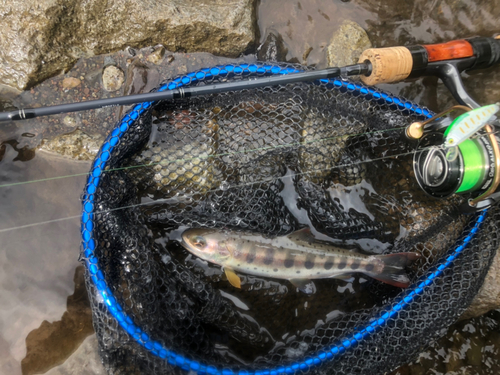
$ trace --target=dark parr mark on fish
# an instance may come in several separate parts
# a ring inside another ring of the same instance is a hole
[[[337,267],[339,269],[343,269],[345,268],[347,264],[345,260],[344,260],[340,261],[340,262]]]
[[[292,258],[287,258],[284,260],[284,264],[285,268],[289,268],[293,267],[294,263],[294,259]]]
[[[359,263],[355,262],[353,262],[350,267],[351,267],[352,270],[358,269],[360,265]]]
[[[369,272],[373,270],[374,269],[374,265],[372,264],[367,264],[365,268],[365,270]]]
[[[324,268],[326,270],[328,270],[332,268],[334,263],[331,261],[327,261],[326,263],[325,261]]]
[[[263,262],[265,265],[269,265],[273,263],[274,259],[274,249],[272,248],[266,248],[266,254],[263,260]]]
[[[311,269],[313,268],[315,264],[315,260],[316,256],[312,254],[308,254],[305,261],[304,266],[307,269]]]
[[[314,266],[314,262],[309,260],[306,260],[304,264],[305,268],[308,269],[312,269]]]
[[[252,247],[249,251],[246,257],[246,262],[250,264],[254,262],[256,256],[256,252],[255,248]]]

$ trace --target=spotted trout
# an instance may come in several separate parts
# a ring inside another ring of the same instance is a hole
[[[190,252],[200,258],[223,267],[229,282],[235,287],[241,288],[241,281],[234,271],[251,275],[268,277],[289,280],[301,290],[305,291],[305,286],[311,279],[335,278],[346,279],[353,273],[360,273],[388,284],[398,287],[405,287],[409,286],[409,280],[404,268],[421,255],[413,252],[384,255],[365,255],[341,248],[328,243],[315,240],[308,228],[294,232],[287,236],[268,238],[254,233],[204,228],[192,228],[183,232],[181,244]]]

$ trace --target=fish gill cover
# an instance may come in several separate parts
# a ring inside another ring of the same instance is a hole
[[[498,244],[498,210],[463,216],[457,208],[464,198],[456,196],[440,200],[426,196],[415,182],[412,166],[414,146],[403,139],[404,129],[411,122],[432,116],[424,107],[346,80],[322,80],[312,84],[303,83],[211,95],[174,103],[143,103],[132,108],[106,140],[94,162],[83,198],[82,230],[83,244],[82,256],[87,266],[87,283],[101,356],[109,374],[180,374],[190,372],[204,374],[277,374],[284,373],[347,374],[383,373],[411,360],[434,338],[463,312],[480,288]],[[199,260],[184,249],[179,241],[182,230],[199,227],[240,230],[270,237],[288,234],[308,226],[318,238],[368,254],[417,252],[423,256],[406,269],[413,284],[406,291],[354,273],[353,280],[315,279],[316,291],[312,294],[301,293],[289,281],[241,274],[241,290],[230,285],[219,266]],[[164,83],[159,90],[274,74],[286,74],[305,68],[285,64],[230,65],[203,70]]]

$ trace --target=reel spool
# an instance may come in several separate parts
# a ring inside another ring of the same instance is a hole
[[[499,139],[494,135],[492,127],[487,123],[498,109],[498,105],[492,105],[471,110],[462,106],[454,107],[437,115],[422,123],[413,123],[407,129],[406,133],[408,138],[419,139],[417,149],[422,150],[415,153],[413,163],[415,176],[420,187],[428,194],[437,198],[445,198],[455,194],[472,194],[476,198],[468,200],[469,208],[483,209],[487,205],[493,204],[486,200],[497,191],[500,184],[499,173],[500,154]],[[444,133],[439,131],[425,133],[423,129],[426,124],[431,124],[433,120],[439,118],[455,109],[465,109],[467,112],[456,119],[445,129]]]
[[[414,154],[414,171],[419,186],[428,194],[437,198],[446,198],[453,194],[484,193],[493,184],[495,167],[495,157],[491,143],[485,136],[474,139],[468,139],[458,146],[459,151],[457,156],[451,162],[447,157],[447,150],[441,147],[443,139],[442,133],[429,133],[422,138],[418,146],[424,150]]]

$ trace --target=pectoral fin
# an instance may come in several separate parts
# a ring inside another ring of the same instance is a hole
[[[290,279],[290,282],[297,288],[302,292],[306,294],[314,294],[316,291],[316,287],[314,283],[310,280],[306,279]]]
[[[225,268],[224,270],[227,278],[231,285],[237,288],[241,288],[241,280],[239,276],[237,276],[233,270],[228,268]]]

